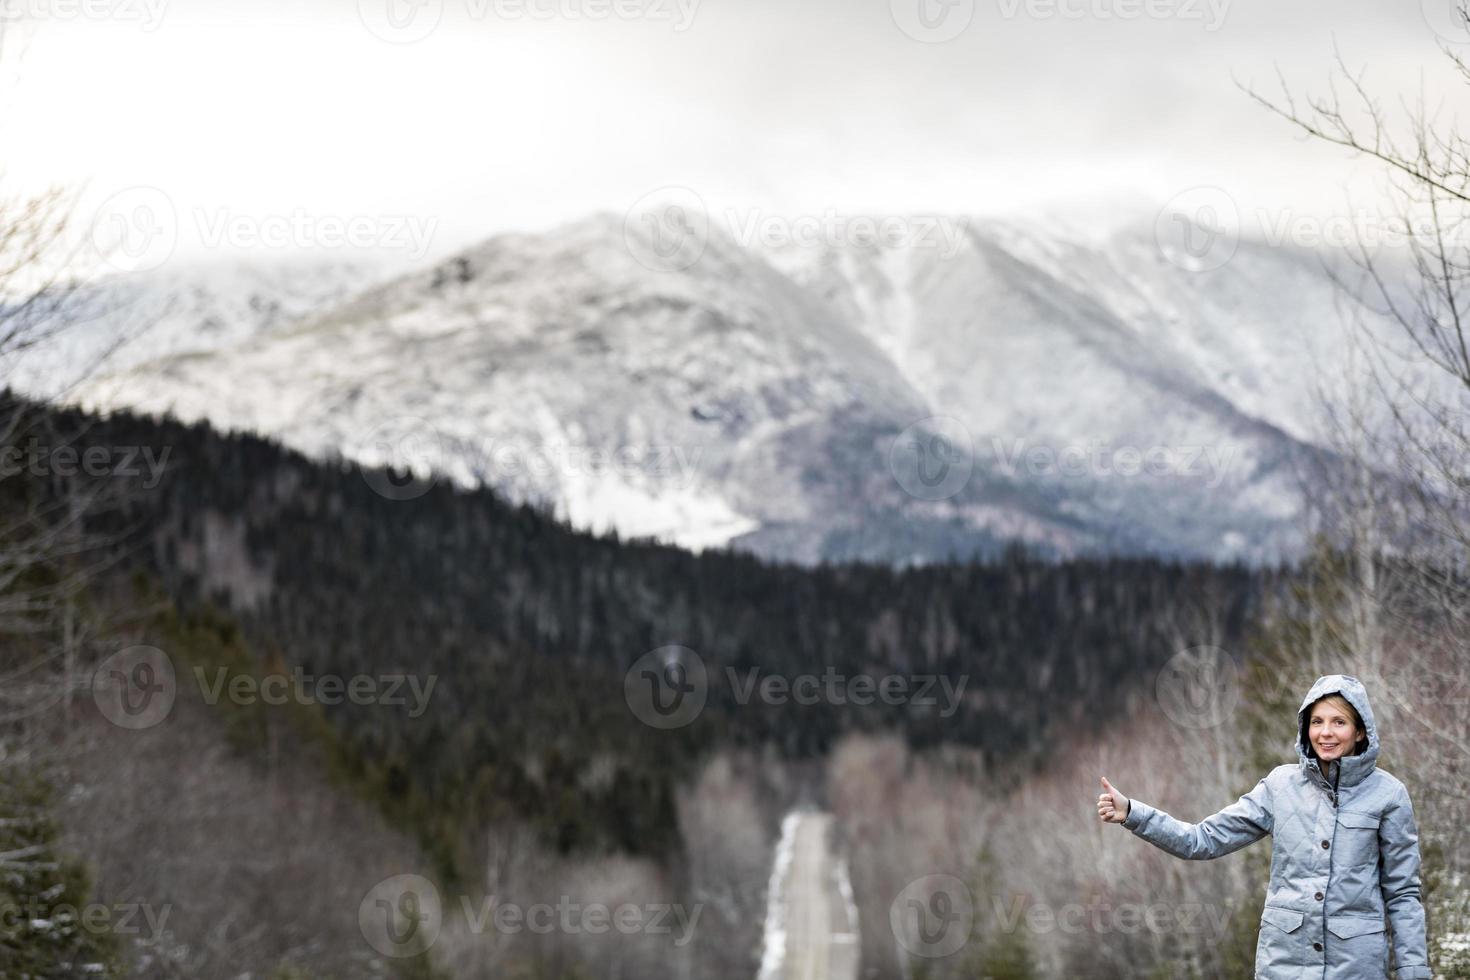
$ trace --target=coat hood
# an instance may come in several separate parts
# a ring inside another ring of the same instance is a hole
[[[1362,721],[1367,737],[1367,746],[1360,754],[1345,756],[1339,761],[1340,773],[1337,784],[1344,786],[1357,784],[1366,778],[1375,768],[1380,746],[1375,722],[1365,687],[1356,677],[1338,674],[1319,677],[1303,700],[1299,709],[1296,747],[1301,767],[1310,777],[1313,772],[1320,772],[1324,779],[1330,779],[1328,773],[1322,771],[1320,763],[1311,750],[1308,739],[1308,709],[1315,701],[1332,694],[1340,694],[1355,708]]]

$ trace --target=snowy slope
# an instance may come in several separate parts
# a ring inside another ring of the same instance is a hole
[[[378,267],[361,261],[310,260],[293,262],[209,264],[167,267],[154,271],[104,279],[76,290],[64,308],[64,326],[52,341],[0,361],[0,372],[6,383],[40,397],[61,397],[93,375],[117,373],[166,356],[221,350],[347,298],[379,276]]]
[[[1167,260],[1148,227],[1126,225],[1104,236],[1068,238],[1013,223],[971,221],[966,247],[950,257],[926,246],[787,250],[772,259],[887,349],[910,383],[929,397],[934,413],[957,418],[969,432],[978,466],[1022,478],[1030,494],[1055,500],[1115,548],[1253,558],[1296,549],[1300,480],[1311,480],[1323,435],[1317,388],[1339,386],[1352,369],[1337,293],[1316,255],[1243,241],[1232,260],[1217,270],[1194,272]],[[1127,449],[1152,462],[1135,475]]]
[[[1303,544],[1298,483],[1320,463],[1311,378],[1345,371],[1334,290],[1313,256],[1245,243],[1221,269],[1194,273],[1168,261],[1144,225],[1081,237],[1023,224],[973,221],[953,254],[917,244],[744,249],[714,228],[699,259],[681,270],[647,264],[652,234],[603,214],[542,234],[502,235],[434,267],[382,282],[339,303],[302,302],[268,323],[251,322],[203,349],[126,365],[86,384],[74,397],[95,407],[125,406],[267,433],[308,452],[429,469],[548,505],[581,527],[658,537],[696,548],[728,544],[798,561],[859,557],[906,563],[995,548],[1014,537],[1062,554],[1100,549],[1262,560],[1296,552]],[[903,478],[893,460],[914,426],[943,433],[973,473],[949,492],[932,496]]]
[[[854,335],[829,309],[760,260],[727,241],[713,241],[688,273],[670,274],[641,266],[624,244],[621,220],[601,215],[545,236],[503,236],[438,267],[391,281],[323,314],[238,344],[222,355],[176,357],[95,381],[82,396],[89,405],[124,405],[270,433],[316,454],[340,450],[368,462],[387,461],[398,448],[463,482],[486,481],[515,497],[549,504],[580,526],[668,538],[693,547],[721,543],[764,524],[824,521],[824,495],[803,483],[809,469],[822,469],[833,433],[894,429],[923,414],[924,403],[880,352]]]

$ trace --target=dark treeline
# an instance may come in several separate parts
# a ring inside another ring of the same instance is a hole
[[[1036,758],[1049,726],[1134,689],[1184,646],[1211,643],[1238,650],[1283,573],[1138,558],[1046,562],[1013,549],[995,561],[895,570],[873,565],[781,567],[729,551],[694,555],[671,547],[579,534],[531,508],[511,505],[490,491],[462,492],[440,481],[412,500],[387,500],[354,465],[315,462],[266,440],[129,415],[98,418],[60,411],[55,429],[81,432],[72,447],[109,446],[117,463],[131,446],[169,453],[166,474],[147,489],[147,470],[102,478],[130,481],[130,491],[101,517],[99,530],[122,536],[130,572],[144,571],[184,607],[228,609],[263,664],[346,678],[405,672],[436,679],[427,711],[409,718],[409,708],[344,703],[324,709],[348,751],[342,764],[398,819],[438,840],[447,868],[464,867],[463,832],[500,814],[532,820],[557,847],[660,852],[674,839],[672,789],[694,760],[716,746],[770,744],[791,757],[821,753],[845,730],[893,730],[920,746],[947,740],[973,746],[992,766]],[[640,722],[624,699],[624,674],[646,652],[672,643],[693,649],[708,667],[708,704],[689,726],[662,732]],[[914,693],[933,676],[929,704],[832,704],[827,692],[859,676],[899,675]],[[743,704],[737,680],[817,675],[823,694],[818,704],[765,703],[758,691]]]

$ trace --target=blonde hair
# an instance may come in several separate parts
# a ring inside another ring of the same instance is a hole
[[[1355,707],[1342,695],[1334,693],[1320,698],[1309,706],[1307,714],[1303,721],[1304,726],[1309,727],[1311,711],[1319,705],[1325,705],[1338,710],[1353,720],[1355,728],[1353,747],[1349,755],[1359,755],[1368,748],[1368,741],[1366,727]],[[1364,737],[1360,742],[1356,737],[1360,731]],[[1311,739],[1305,739],[1309,747]]]

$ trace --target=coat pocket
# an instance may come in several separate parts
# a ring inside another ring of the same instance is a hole
[[[1382,916],[1370,916],[1341,914],[1327,917],[1327,928],[1334,935],[1341,939],[1349,939],[1374,933],[1381,933],[1385,931],[1385,924]]]
[[[1378,833],[1381,818],[1379,814],[1349,810],[1341,810],[1338,815],[1338,824],[1334,846],[1336,852],[1334,863],[1339,867],[1350,867],[1377,863],[1379,854]]]
[[[1300,927],[1304,918],[1304,913],[1300,911],[1267,905],[1262,910],[1262,924],[1269,924],[1286,933],[1291,933]]]
[[[1304,966],[1301,949],[1304,940],[1300,932],[1304,919],[1304,912],[1282,907],[1266,905],[1262,911],[1256,954],[1256,975],[1262,977],[1277,977],[1296,976],[1299,969]]]
[[[1332,975],[1332,966],[1351,967],[1351,976],[1374,977],[1386,977],[1388,973],[1388,945],[1384,920],[1382,916],[1340,914],[1327,917],[1327,929],[1335,939],[1329,940],[1328,973]]]

